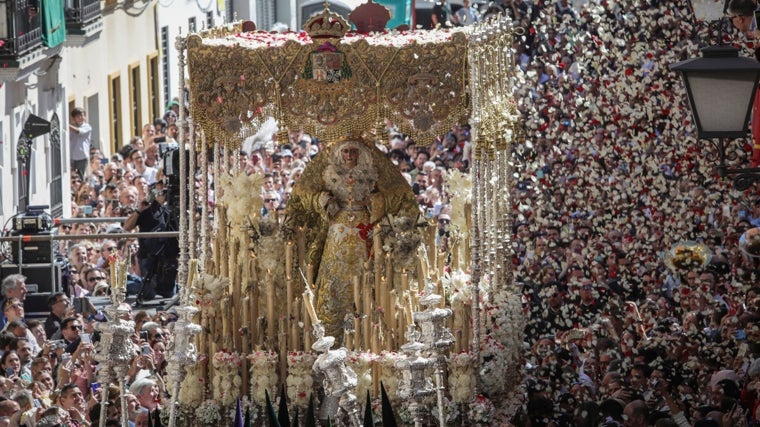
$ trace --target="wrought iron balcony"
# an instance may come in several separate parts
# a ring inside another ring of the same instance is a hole
[[[89,25],[102,16],[101,11],[101,4],[100,0],[66,0],[65,12],[67,32],[70,34],[85,34]]]
[[[0,19],[4,20],[4,25],[0,24],[0,59],[4,64],[15,63],[24,55],[42,44],[40,18],[38,1],[22,0],[0,0]]]

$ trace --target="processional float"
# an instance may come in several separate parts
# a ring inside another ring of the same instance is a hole
[[[303,32],[272,33],[255,30],[255,23],[241,22],[178,38],[181,75],[189,75],[190,117],[180,113],[181,128],[189,129],[189,150],[180,150],[180,283],[185,285],[179,302],[185,321],[176,332],[179,345],[167,354],[172,375],[168,389],[174,390],[170,424],[186,425],[225,420],[239,402],[254,414],[263,414],[266,394],[276,397],[283,386],[288,405],[303,414],[312,397],[330,402],[330,393],[339,390],[327,415],[342,414],[335,422],[353,425],[360,423],[357,413],[367,398],[380,400],[381,382],[402,422],[418,425],[460,422],[487,425],[510,416],[522,402],[521,367],[523,317],[520,298],[511,278],[511,147],[519,141],[518,111],[512,95],[516,81],[512,53],[516,33],[509,18],[493,18],[476,26],[425,31],[386,30],[387,10],[369,1],[350,15],[355,32],[343,18],[327,9],[307,22]],[[345,290],[351,309],[341,321],[337,339],[341,348],[332,348],[335,337],[325,337],[320,302],[311,299],[319,284],[322,256],[314,243],[326,237],[322,219],[299,212],[320,176],[316,169],[326,165],[332,143],[360,139],[368,151],[385,138],[387,121],[420,143],[429,143],[459,122],[472,125],[472,159],[470,173],[448,172],[445,185],[453,207],[447,245],[440,245],[436,228],[422,215],[405,210],[411,189],[397,186],[403,180],[391,163],[374,156],[378,187],[384,183],[400,207],[367,228],[367,257],[356,270],[348,272]],[[319,137],[324,149],[307,165],[284,215],[262,216],[261,175],[244,173],[239,166],[240,147],[270,116],[278,122],[277,142],[287,143],[287,130],[299,129]],[[188,177],[199,159],[200,178]]]

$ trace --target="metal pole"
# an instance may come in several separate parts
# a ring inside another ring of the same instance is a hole
[[[98,234],[94,235],[90,234],[66,235],[26,235],[8,236],[0,237],[0,242],[14,241],[19,242],[59,241],[74,240],[95,240],[129,238],[156,238],[179,237],[180,233],[177,231],[169,232],[146,232],[124,233],[114,233]]]
[[[100,390],[100,400],[101,408],[100,406],[99,424],[98,422],[99,427],[105,427],[106,423],[107,414],[108,394],[109,394],[108,387],[101,387]]]

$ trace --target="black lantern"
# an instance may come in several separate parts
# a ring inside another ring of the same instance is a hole
[[[698,129],[698,139],[720,138],[743,138],[747,136],[748,126],[760,74],[760,64],[757,60],[738,56],[739,49],[729,46],[713,46],[702,49],[703,57],[689,59],[673,65],[669,69],[682,73],[691,109]]]
[[[739,57],[737,48],[722,45],[703,48],[703,57],[690,59],[671,65],[670,69],[681,73],[684,81],[690,106],[697,126],[697,139],[717,139],[716,145],[719,157],[718,172],[720,176],[736,175],[734,179],[734,187],[742,191],[760,180],[760,168],[729,169],[726,165],[726,140],[749,137],[748,123],[752,113],[753,105],[760,77],[760,62],[750,58]]]

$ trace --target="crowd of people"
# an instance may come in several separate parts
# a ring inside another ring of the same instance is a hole
[[[467,7],[467,22],[491,13],[507,13],[526,30],[515,44],[520,85],[515,96],[524,118],[525,143],[514,147],[516,184],[514,191],[514,281],[523,295],[525,318],[526,403],[512,421],[519,426],[758,426],[760,375],[760,291],[758,258],[740,245],[740,236],[760,224],[760,195],[755,187],[740,192],[713,171],[707,149],[697,143],[682,85],[667,66],[694,55],[707,36],[704,23],[695,22],[691,2],[648,0],[611,2],[591,1],[580,8],[567,1],[504,0],[480,9]],[[174,294],[173,277],[153,280],[170,267],[145,263],[156,251],[171,250],[143,239],[108,238],[108,233],[166,228],[167,177],[163,174],[161,155],[178,144],[177,114],[181,103],[172,101],[164,117],[144,126],[143,133],[110,157],[89,145],[86,115],[79,108],[72,112],[71,141],[83,144],[72,159],[72,216],[99,220],[59,226],[60,234],[103,234],[103,239],[61,243],[67,266],[64,292],[49,297],[50,317],[45,321],[24,318],[25,285],[22,276],[7,276],[2,283],[3,331],[0,335],[0,397],[0,421],[15,416],[27,425],[86,425],[99,417],[91,343],[103,314],[74,311],[73,298],[109,293],[109,265],[116,259],[130,260],[128,293],[140,294],[149,282],[146,299]],[[408,181],[424,215],[435,219],[444,234],[452,214],[444,181],[449,170],[470,170],[470,125],[460,124],[431,144],[420,144],[388,124],[388,134],[378,138],[378,145]],[[311,159],[324,147],[315,137],[296,130],[279,142],[274,131],[261,133],[235,154],[235,172],[264,174],[262,216],[282,216],[294,186]],[[133,314],[135,354],[130,372],[129,419],[139,426],[166,399],[164,350],[172,338],[166,327],[173,313]],[[705,254],[699,263],[684,267],[666,261],[673,245],[697,247]],[[109,386],[109,424],[119,416],[118,389]],[[752,143],[735,151],[740,161],[749,161]]]
[[[760,200],[756,186],[742,192],[732,188],[730,180],[717,175],[708,145],[699,144],[682,82],[667,66],[699,54],[698,48],[710,43],[707,24],[695,20],[691,2],[634,1],[592,2],[576,11],[566,1],[550,2],[509,0],[515,17],[527,31],[517,45],[522,79],[518,99],[525,123],[526,144],[515,148],[517,181],[514,205],[514,277],[524,296],[526,320],[526,403],[513,422],[520,426],[758,426],[760,375],[758,258],[744,246],[743,232],[758,225]],[[676,249],[689,247],[703,254],[693,263],[672,262]],[[738,164],[750,164],[752,143],[733,148]],[[745,33],[725,32],[725,40],[745,47]]]
[[[3,329],[0,333],[0,367],[0,426],[89,426],[98,424],[105,392],[107,426],[121,426],[121,392],[117,384],[99,384],[98,379],[99,364],[93,359],[93,343],[98,341],[101,332],[96,324],[107,320],[102,312],[88,309],[75,309],[72,297],[63,292],[52,293],[48,299],[49,314],[45,319],[25,319],[24,302],[27,292],[25,278],[22,274],[12,274],[2,280]],[[121,308],[125,320],[135,321],[135,329],[131,337],[135,350],[127,373],[129,388],[125,393],[127,417],[131,426],[148,426],[150,417],[156,420],[168,397],[165,386],[166,364],[165,352],[171,338],[167,324],[176,320],[176,313],[158,312],[153,316],[144,311],[133,313],[131,305],[124,303]]]

